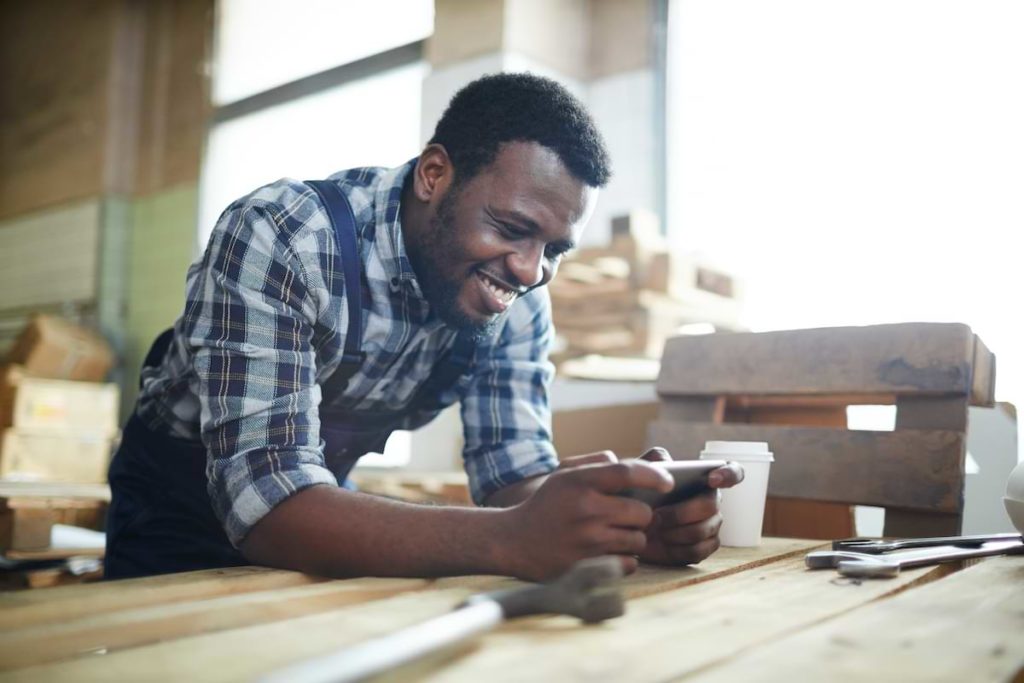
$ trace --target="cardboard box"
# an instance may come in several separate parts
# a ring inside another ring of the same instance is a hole
[[[52,315],[36,314],[16,340],[8,356],[8,362],[22,366],[28,374],[45,378],[99,382],[104,380],[114,363],[115,357],[109,344],[97,333],[66,320]]]
[[[36,434],[24,433],[14,429],[7,429],[0,438],[0,479],[26,481],[43,481],[85,483],[106,483],[107,469],[114,442],[109,438],[91,436]]]
[[[29,376],[18,366],[0,367],[0,428],[14,428],[23,433],[46,435],[67,435],[112,438],[118,433],[118,414],[119,394],[118,385],[45,379]]]

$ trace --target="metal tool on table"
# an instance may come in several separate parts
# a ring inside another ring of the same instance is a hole
[[[881,554],[896,550],[939,546],[978,547],[990,542],[1019,541],[1023,536],[1019,533],[1000,533],[996,534],[974,535],[943,537],[885,540],[866,538],[853,538],[838,540],[832,543],[832,550],[843,550],[873,554]]]
[[[328,655],[304,661],[277,671],[261,679],[263,683],[345,683],[362,680],[408,663],[439,650],[448,648],[494,628],[505,619],[534,615],[549,614],[574,616],[589,624],[620,616],[624,613],[624,601],[620,585],[623,574],[621,559],[607,556],[580,561],[552,583],[534,585],[472,596],[450,613]]]
[[[889,541],[855,538],[835,541],[832,550],[810,552],[805,557],[805,565],[811,569],[834,568],[843,576],[859,578],[893,577],[899,574],[901,569],[980,557],[1020,553],[1024,552],[1024,541],[1021,534],[995,534],[989,535],[909,539]]]

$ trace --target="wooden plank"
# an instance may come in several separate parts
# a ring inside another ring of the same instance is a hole
[[[0,674],[0,681],[74,680],[79,681],[136,681],[156,675],[163,680],[217,681],[250,680],[273,669],[401,628],[448,611],[474,592],[515,585],[513,580],[490,577],[464,577],[438,581],[436,588],[322,613],[144,646],[98,656],[86,656],[65,662],[28,667]],[[743,569],[776,565],[779,557],[790,558],[815,546],[814,542],[776,540],[759,549],[724,549],[697,568],[653,570],[627,583],[627,589],[654,601],[680,592],[670,590],[686,583],[697,586],[718,583],[711,580],[734,574],[747,574]],[[548,623],[560,632],[604,632],[604,627],[586,629],[570,618],[539,618],[516,621],[507,627],[513,634],[523,629],[531,644],[535,637],[550,641]],[[516,671],[521,681],[522,664],[521,660]],[[788,565],[802,560],[780,560]],[[650,593],[666,590],[655,597]]]
[[[919,538],[943,536],[953,536],[962,534],[962,514],[948,514],[888,508],[885,512],[883,535],[887,537],[898,538]]]
[[[731,394],[726,396],[727,406],[744,408],[759,407],[785,407],[800,408],[823,407],[844,407],[852,405],[893,405],[896,401],[897,395],[893,393],[859,393],[854,394],[777,395],[769,394]],[[671,397],[663,394],[663,400]]]
[[[895,429],[940,429],[960,431],[966,431],[968,418],[968,400],[966,396],[913,397],[905,396],[897,399]]]
[[[123,610],[178,602],[184,600],[197,600],[232,594],[270,590],[315,584],[327,579],[294,572],[251,566],[207,570],[109,582],[88,586],[74,586],[39,592],[0,594],[0,632],[39,624],[70,620]]]
[[[758,548],[722,548],[698,565],[683,567],[666,567],[644,564],[636,572],[625,579],[624,591],[628,599],[638,598],[725,576],[802,555],[814,549],[824,548],[820,540],[766,537]],[[511,588],[522,584],[515,579],[486,576],[440,578],[436,582],[436,588],[466,588],[479,592]]]
[[[129,647],[296,617],[397,595],[430,586],[470,588],[462,578],[454,578],[439,582],[417,579],[368,579],[337,581],[216,598],[184,601],[139,609],[129,609],[97,616],[90,616],[6,632],[0,643],[0,671],[66,659],[89,652],[122,650]],[[767,539],[762,548],[740,549],[714,555],[698,567],[676,568],[645,566],[627,580],[627,595],[631,598],[644,596],[752,568],[774,561],[806,553],[813,544],[803,540]],[[482,591],[514,586],[519,582],[491,577],[481,577],[471,590]]]
[[[481,681],[496,683],[529,680],[573,681],[594,680],[662,681],[680,678],[729,659],[754,646],[856,608],[914,584],[944,575],[947,570],[928,568],[890,582],[836,583],[832,572],[805,571],[799,558],[630,602],[625,617],[592,628],[580,628],[568,618],[526,620],[486,635],[475,650],[435,672],[422,672],[396,680],[418,680],[442,683]],[[796,677],[787,680],[813,680]]]
[[[937,397],[905,396],[898,399],[895,426],[896,430],[917,429],[946,429],[966,432],[968,420],[968,396],[951,396]],[[921,537],[957,535],[961,533],[962,513],[944,514],[940,512],[897,509],[886,509],[883,535],[890,537]],[[961,469],[966,457],[966,438],[963,443],[963,451],[960,456]]]
[[[63,548],[45,547],[38,550],[13,550],[4,553],[4,557],[9,560],[23,561],[28,560],[40,560],[67,559],[73,557],[95,557],[102,558],[105,554],[105,547]],[[49,542],[49,534],[46,541]]]
[[[990,559],[934,583],[874,603],[815,628],[806,629],[771,644],[749,651],[686,681],[877,681],[881,680],[924,681],[1021,681],[1024,671],[1024,558],[1010,557]]]
[[[715,425],[670,423],[658,420],[650,426],[648,444],[663,446],[680,459],[696,458],[707,440],[767,441],[775,456],[769,483],[769,495],[786,498],[881,506],[898,506],[913,510],[959,513],[962,509],[963,473],[962,457],[965,437],[963,433],[943,430],[881,432],[767,425],[727,424]]]
[[[971,390],[971,405],[991,407],[995,405],[996,358],[979,337],[975,336],[973,371]]]
[[[672,397],[666,396],[661,400],[658,417],[662,420],[676,422],[694,422],[719,423],[724,420],[726,406],[724,397]]]
[[[34,482],[0,481],[0,499],[17,500],[44,499],[66,501],[73,501],[77,500],[110,502],[110,487],[105,484],[79,484],[52,482]]]
[[[666,344],[658,386],[658,393],[668,395],[749,394],[970,394],[975,343],[974,336],[966,325],[943,323],[912,323],[905,324],[813,329],[758,333],[733,333],[675,337]]]
[[[348,581],[333,581],[310,585],[205,599],[191,600],[138,609],[133,609],[47,624],[6,632],[0,642],[0,671],[64,660],[82,654],[119,651],[131,647],[298,617],[392,596],[427,587],[431,583],[424,579],[360,579]]]
[[[772,496],[767,498],[763,520],[762,535],[770,536],[797,537],[824,540],[852,537],[856,535],[853,511],[849,505],[817,501],[797,500]]]

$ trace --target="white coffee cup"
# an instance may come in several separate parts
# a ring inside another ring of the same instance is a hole
[[[721,545],[735,547],[755,547],[760,545],[770,467],[774,459],[766,442],[742,442],[708,441],[700,455],[701,459],[734,461],[742,465],[745,475],[743,481],[731,488],[721,490],[720,512],[724,520],[719,535]]]

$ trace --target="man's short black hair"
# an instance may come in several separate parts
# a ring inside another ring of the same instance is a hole
[[[502,143],[517,141],[536,142],[554,151],[569,171],[578,179],[592,187],[604,187],[610,176],[610,162],[603,140],[585,107],[561,85],[550,79],[526,73],[503,73],[483,77],[463,87],[453,98],[438,123],[430,143],[442,144],[452,161],[458,182],[466,181],[494,160]]]

